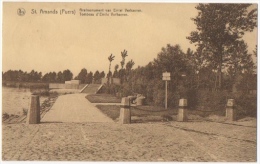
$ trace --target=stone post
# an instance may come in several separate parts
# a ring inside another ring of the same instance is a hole
[[[236,119],[236,117],[234,107],[234,99],[228,99],[226,109],[226,118],[230,121],[235,121]]]
[[[187,115],[187,99],[180,99],[179,102],[179,107],[178,112],[177,121],[182,121],[180,122],[187,121],[188,120]]]
[[[27,115],[27,119],[26,123],[29,124],[36,124],[40,123],[40,105],[39,96],[37,95],[31,95],[31,102]]]
[[[130,99],[127,97],[123,97],[121,101],[120,115],[120,119],[119,120],[121,124],[130,124],[131,122],[131,118],[130,103]]]

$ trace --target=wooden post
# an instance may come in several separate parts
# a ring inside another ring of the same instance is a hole
[[[180,122],[187,121],[188,120],[187,115],[187,99],[180,99],[179,102],[179,107],[178,112],[177,121],[182,121]]]
[[[167,81],[166,79],[165,88],[165,109],[167,109]]]
[[[40,105],[39,96],[37,95],[31,95],[31,102],[30,107],[27,114],[27,119],[26,123],[29,124],[36,124],[40,123]]]
[[[228,99],[226,109],[226,118],[230,121],[235,121],[236,119],[236,117],[234,107],[234,99]]]
[[[123,124],[130,124],[131,122],[131,118],[130,103],[130,99],[127,97],[123,97],[121,101],[120,116],[120,123]]]

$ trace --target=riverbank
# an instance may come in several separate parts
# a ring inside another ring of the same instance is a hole
[[[2,113],[2,123],[5,124],[26,123],[27,113],[28,109],[24,108],[20,110],[23,111],[18,113],[20,114],[13,114],[5,113],[7,112]],[[40,105],[40,110],[41,118],[49,111],[55,102],[58,97],[58,95],[56,94],[51,94],[51,95],[47,97],[43,97],[43,100]]]

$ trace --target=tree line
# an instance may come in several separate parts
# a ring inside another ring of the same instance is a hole
[[[49,72],[43,75],[42,72],[38,72],[34,70],[30,72],[25,72],[21,70],[9,70],[5,72],[2,72],[2,79],[4,83],[4,81],[17,82],[30,82],[37,83],[41,82],[48,83],[63,83],[66,81],[72,80],[73,78],[73,73],[68,69],[67,69],[63,71],[59,71],[58,73],[54,72]],[[88,72],[86,68],[83,68],[80,72],[74,79],[77,80],[81,80],[81,83],[85,84],[96,83],[101,83],[101,79],[106,76],[103,70],[102,72],[96,71],[93,75],[92,71]]]

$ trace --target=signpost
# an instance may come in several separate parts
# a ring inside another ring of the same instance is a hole
[[[171,80],[170,73],[166,71],[166,72],[163,73],[163,78],[162,79],[166,82],[165,85],[165,109],[167,109],[167,81],[170,81]]]

